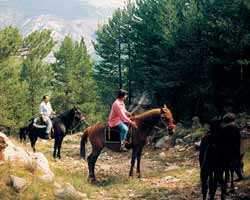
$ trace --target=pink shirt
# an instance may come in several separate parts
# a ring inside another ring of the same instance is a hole
[[[125,106],[124,102],[119,99],[116,99],[112,105],[111,111],[109,115],[108,123],[110,127],[114,127],[120,124],[121,122],[130,123],[131,121],[127,115],[126,113],[128,112],[125,107]]]

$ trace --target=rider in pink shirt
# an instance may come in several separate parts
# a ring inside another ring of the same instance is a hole
[[[114,127],[118,126],[119,130],[120,130],[121,148],[124,149],[125,141],[127,136],[128,130],[128,126],[124,123],[130,124],[134,127],[136,127],[136,125],[134,121],[130,120],[130,118],[129,118],[131,114],[126,110],[124,102],[127,96],[127,91],[120,89],[118,93],[117,99],[116,99],[112,105],[111,111],[109,115],[109,118],[108,123],[110,127]]]

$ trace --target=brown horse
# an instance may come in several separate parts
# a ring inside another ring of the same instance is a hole
[[[132,149],[132,153],[131,166],[129,176],[133,176],[133,169],[135,164],[135,160],[137,160],[137,174],[139,179],[141,177],[140,168],[140,164],[142,151],[144,146],[147,142],[147,137],[152,134],[152,130],[156,125],[160,126],[164,126],[168,128],[170,134],[172,134],[174,130],[175,126],[173,122],[173,117],[171,112],[165,105],[164,108],[158,108],[150,110],[138,115],[133,116],[133,120],[137,123],[137,129],[132,129],[131,138],[132,136],[132,144],[131,142]],[[89,173],[89,180],[96,183],[96,179],[94,171],[97,159],[101,152],[104,147],[106,147],[112,150],[116,151],[120,149],[120,143],[109,143],[105,141],[105,135],[106,123],[98,123],[87,128],[84,132],[81,139],[80,150],[80,156],[85,159],[85,146],[88,137],[92,146],[92,150],[91,154],[87,158]]]

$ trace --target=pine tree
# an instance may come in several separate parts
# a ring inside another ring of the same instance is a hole
[[[63,110],[69,109],[76,106],[82,110],[87,116],[89,121],[95,121],[102,117],[99,112],[102,108],[102,105],[99,104],[99,99],[96,93],[96,84],[93,78],[93,72],[92,63],[87,51],[83,37],[80,42],[75,42],[69,37],[66,36],[59,49],[55,54],[56,62],[53,66],[55,73],[55,93],[54,104],[59,108]],[[98,117],[97,113],[99,113],[99,118]]]

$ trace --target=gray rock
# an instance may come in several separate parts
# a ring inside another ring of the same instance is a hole
[[[17,146],[18,145],[13,144],[12,142],[5,134],[1,133],[0,132],[0,136],[4,141],[6,145],[6,147],[3,152],[3,160],[8,161],[9,161],[13,164],[18,164],[22,163],[26,165],[32,163],[32,160],[29,153],[22,148]]]
[[[52,182],[54,179],[54,173],[50,170],[49,163],[47,159],[44,155],[44,154],[37,152],[39,153],[33,153],[32,156],[33,162],[35,162],[36,166],[36,168],[42,172],[44,174],[39,177],[43,182]]]
[[[62,188],[55,187],[55,189],[54,194],[57,199],[66,200],[80,200],[87,199],[87,195],[84,193],[78,192],[71,184],[67,183],[66,182],[65,186],[61,187]]]
[[[164,148],[169,147],[169,146],[171,143],[171,138],[169,136],[165,136],[163,137],[156,142],[155,147],[156,148]]]
[[[166,159],[166,154],[163,152],[162,151],[159,155],[159,158],[163,160]]]
[[[10,175],[10,186],[12,186],[16,192],[20,192],[25,190],[27,188],[27,184],[26,180],[12,175]]]
[[[186,144],[183,140],[183,139],[178,138],[178,140],[177,138],[175,142],[176,144],[177,145],[185,145]]]
[[[199,117],[197,116],[196,116],[192,118],[192,129],[197,129],[202,127],[200,121]]]

